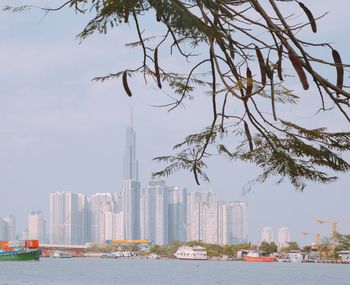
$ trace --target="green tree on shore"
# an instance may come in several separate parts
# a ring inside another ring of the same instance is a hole
[[[265,241],[263,241],[259,247],[258,249],[263,252],[267,254],[276,253],[278,251],[277,246],[274,242],[269,243]]]

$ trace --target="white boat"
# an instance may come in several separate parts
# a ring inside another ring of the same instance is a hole
[[[182,246],[180,247],[179,247],[174,255],[176,258],[184,260],[206,260],[208,259],[207,252],[203,247],[199,246],[193,246],[195,247],[187,246]]]
[[[55,258],[73,258],[71,257],[73,256],[68,253],[60,251],[54,251],[52,257]]]

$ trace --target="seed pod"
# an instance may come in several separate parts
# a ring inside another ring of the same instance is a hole
[[[298,3],[299,5],[303,10],[307,16],[308,18],[313,32],[316,33],[317,31],[316,21],[315,20],[312,13],[311,12],[303,3],[300,2]]]
[[[250,96],[252,94],[253,86],[253,80],[251,71],[248,66],[247,69],[246,74],[247,78],[246,95],[246,96]]]
[[[126,7],[124,17],[124,22],[127,23],[128,23],[129,17],[129,11]]]
[[[127,71],[124,71],[122,77],[123,86],[125,91],[130,98],[132,95],[132,94],[128,85],[127,78]]]
[[[341,89],[343,88],[344,78],[344,70],[341,58],[338,52],[334,49],[332,49],[332,54],[334,61],[335,65],[336,63],[337,77],[337,87]],[[339,95],[339,92],[335,93],[338,95]]]
[[[296,53],[291,49],[288,51],[288,55],[291,62],[293,66],[296,71],[304,89],[304,90],[308,90],[309,88],[309,86],[307,78],[300,60]]]
[[[278,55],[277,70],[278,76],[281,81],[283,81],[282,69],[282,65],[283,51],[283,45],[280,45],[278,48]]]
[[[262,85],[266,86],[266,68],[263,56],[259,48],[256,46],[255,48],[260,68],[261,76],[261,81]]]
[[[158,62],[158,48],[156,48],[154,54],[154,58],[155,72],[158,86],[161,90],[162,87],[160,75],[160,72]]]
[[[254,150],[253,145],[253,143],[251,135],[248,124],[247,125],[246,121],[244,121],[244,127],[246,136],[249,143],[250,152],[251,151],[253,151]]]
[[[233,61],[235,57],[235,55],[234,48],[232,40],[229,39],[229,47],[230,55],[232,59]]]
[[[273,75],[271,68],[269,64],[268,59],[267,59],[265,64],[266,68],[266,72],[267,76],[270,80],[272,79]]]

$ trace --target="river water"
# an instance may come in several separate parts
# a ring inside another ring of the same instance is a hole
[[[332,264],[272,263],[252,263],[232,261],[190,261],[168,260],[127,260],[82,258],[62,259],[47,258],[36,262],[0,262],[0,285],[107,285],[182,285],[212,285],[216,284],[253,285],[317,285],[350,285],[350,265]]]

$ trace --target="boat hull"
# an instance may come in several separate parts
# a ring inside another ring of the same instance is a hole
[[[0,253],[0,261],[38,261],[40,257],[41,253],[41,251],[39,250],[32,250],[34,251],[16,252],[12,252]]]
[[[265,256],[252,257],[250,256],[246,256],[243,258],[245,261],[252,262],[273,262],[275,261],[275,257]]]

